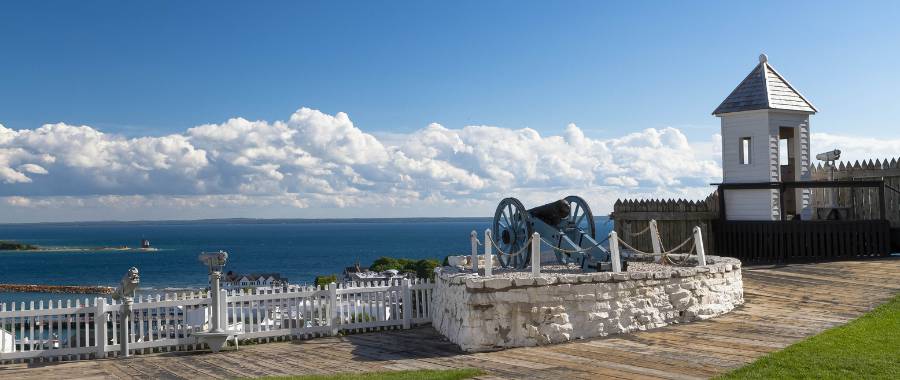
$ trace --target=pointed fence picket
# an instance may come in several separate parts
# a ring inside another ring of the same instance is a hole
[[[125,327],[128,352],[134,354],[173,351],[187,351],[205,349],[192,334],[209,329],[211,298],[206,291],[145,296],[139,296],[132,302],[130,322],[124,327],[120,322],[125,307],[122,301],[100,298],[48,303],[0,303],[0,363],[27,361],[59,361],[120,356],[120,334]],[[340,334],[404,328],[431,322],[431,300],[434,283],[428,279],[395,280],[381,282],[332,284],[326,287],[296,286],[223,291],[221,310],[225,314],[226,329],[242,341],[267,342],[271,340],[301,339]]]

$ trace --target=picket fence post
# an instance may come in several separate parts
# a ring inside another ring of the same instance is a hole
[[[133,298],[127,296],[122,298],[122,302],[119,314],[119,331],[120,357],[126,358],[130,356],[128,345],[130,334],[130,323],[131,317]]]
[[[96,346],[95,358],[100,359],[106,357],[107,333],[106,303],[106,299],[102,297],[96,297],[94,301],[95,310],[94,311],[94,327]]]
[[[336,317],[335,313],[337,309],[337,286],[335,282],[331,282],[328,286],[328,290],[329,304],[327,315],[328,315],[328,325],[330,326],[331,336],[338,336],[338,325],[335,319],[340,317]]]
[[[404,278],[402,282],[403,300],[403,312],[402,310],[403,318],[403,329],[411,329],[412,305],[412,295],[410,285],[410,279]]]
[[[219,328],[224,331],[227,330],[228,325],[227,310],[227,301],[228,295],[227,290],[223,289],[219,289],[219,296],[217,300],[218,304],[217,305],[219,312],[218,311]]]

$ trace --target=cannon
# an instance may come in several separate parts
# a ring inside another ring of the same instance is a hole
[[[491,230],[493,242],[501,252],[498,257],[501,266],[522,269],[529,265],[531,259],[529,245],[541,242],[529,242],[529,238],[537,231],[543,241],[552,247],[558,262],[562,264],[579,264],[584,270],[611,271],[610,253],[596,239],[596,229],[594,217],[589,206],[580,196],[569,196],[563,199],[530,209],[525,209],[524,205],[516,198],[505,198],[499,204],[495,212]],[[622,268],[626,268],[627,263],[623,259]]]

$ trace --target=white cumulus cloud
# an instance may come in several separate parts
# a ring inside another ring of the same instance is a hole
[[[573,123],[560,135],[542,135],[535,130],[476,125],[453,129],[434,123],[411,133],[379,139],[356,126],[345,112],[332,115],[302,107],[284,121],[252,121],[241,118],[193,127],[181,133],[157,137],[126,138],[87,126],[48,124],[35,129],[11,130],[0,125],[0,197],[5,197],[5,205],[67,209],[136,209],[149,208],[172,211],[208,208],[243,210],[254,206],[287,209],[369,208],[383,210],[397,208],[456,210],[472,207],[480,208],[468,215],[477,215],[504,196],[517,196],[533,205],[573,193],[593,198],[599,212],[606,212],[617,196],[703,196],[711,191],[707,183],[718,180],[722,170],[708,151],[698,151],[697,146],[709,147],[708,141],[694,146],[680,130],[674,128],[648,129],[609,139],[589,138]]]

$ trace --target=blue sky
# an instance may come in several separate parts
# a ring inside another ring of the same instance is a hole
[[[0,123],[10,131],[33,130],[49,123],[82,126],[122,139],[179,135],[196,142],[187,129],[209,123],[225,125],[230,118],[269,121],[288,120],[302,106],[331,117],[347,112],[355,128],[389,146],[407,140],[433,122],[453,131],[472,125],[488,125],[510,130],[533,129],[543,136],[564,136],[571,122],[588,138],[604,142],[648,129],[676,128],[697,150],[712,147],[719,120],[709,114],[754,66],[760,52],[821,110],[812,120],[813,132],[900,140],[897,109],[900,59],[900,2],[525,2],[521,1],[393,2],[31,2],[0,2]],[[65,181],[92,176],[79,191],[61,192],[47,179],[0,183],[0,195],[13,196],[20,205],[30,196],[49,202],[81,196],[244,196],[293,194],[307,203],[291,216],[332,215],[331,207],[293,185],[265,189],[189,184],[174,194],[160,189],[141,192],[135,182],[108,174],[78,170]],[[441,195],[464,203],[528,187],[495,188],[471,199],[447,181]],[[95,210],[47,206],[41,219],[91,218]],[[17,171],[52,178],[54,172],[38,162],[41,169],[19,165]],[[370,216],[363,206],[337,207],[340,216]],[[625,173],[608,178],[634,177],[648,195],[661,185]],[[209,214],[204,210],[184,214],[174,211],[161,217],[230,216],[229,212]],[[679,184],[706,182],[706,175],[688,171]],[[468,160],[452,166],[484,179]],[[459,203],[427,209],[436,214],[460,209]],[[378,182],[368,171],[354,166],[364,180]],[[305,184],[311,178],[295,173],[287,176]],[[435,193],[418,189],[412,197],[427,198]],[[333,184],[316,195],[342,190]],[[468,213],[478,216],[484,207],[473,206]],[[570,189],[592,187],[590,180]],[[274,211],[257,216],[285,216]],[[394,209],[392,201],[377,207]],[[253,167],[263,172],[265,163]]]

